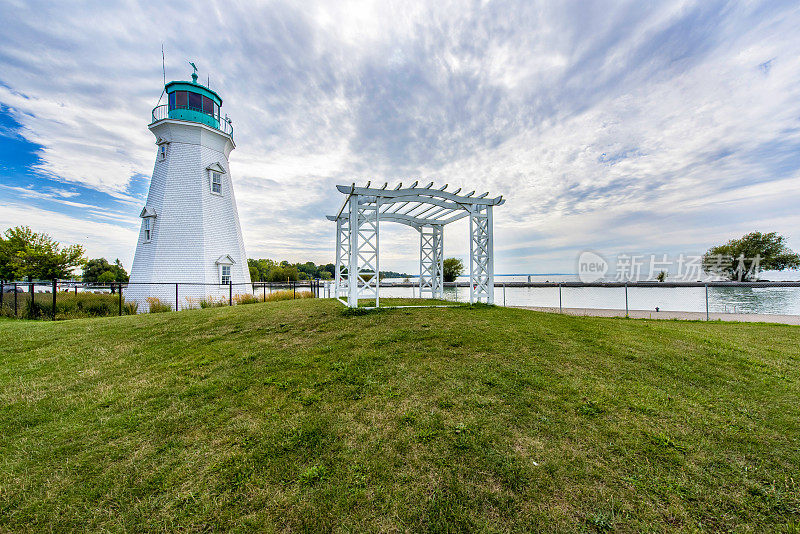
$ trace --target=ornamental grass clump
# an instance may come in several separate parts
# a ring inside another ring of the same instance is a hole
[[[267,293],[266,299],[261,299],[267,302],[298,299],[311,298],[315,297],[311,291],[301,291],[283,290]]]
[[[187,298],[191,305],[190,308],[196,308],[198,307],[202,309],[227,306],[228,304],[228,299],[222,297],[216,298],[210,296],[197,299],[191,298]]]
[[[237,305],[242,304],[252,304],[260,302],[259,298],[251,294],[239,294],[233,296],[233,303]]]
[[[146,300],[149,306],[149,313],[156,313],[172,311],[172,304],[167,303],[156,297],[147,297]]]

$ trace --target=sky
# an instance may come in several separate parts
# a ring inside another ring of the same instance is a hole
[[[421,182],[504,196],[506,203],[493,211],[496,273],[573,273],[582,250],[612,257],[621,254],[695,254],[751,231],[778,231],[795,251],[800,247],[800,5],[795,1],[554,2],[550,1],[402,2],[162,2],[50,2],[5,0],[0,6],[4,29],[0,45],[0,229],[25,224],[66,244],[83,243],[89,257],[119,258],[130,267],[157,149],[147,124],[162,91],[162,43],[167,80],[189,79],[191,60],[224,100],[222,110],[233,119],[237,147],[229,159],[248,257],[323,263],[334,261],[334,228],[324,215],[336,213],[343,199],[335,184]],[[418,234],[409,227],[387,224],[381,230],[381,267],[415,273],[418,269]],[[445,228],[445,255],[465,258],[468,254],[468,229],[463,220]]]

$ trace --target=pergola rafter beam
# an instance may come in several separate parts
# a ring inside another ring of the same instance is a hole
[[[400,197],[404,195],[435,197],[465,204],[500,205],[504,203],[504,199],[500,196],[493,198],[488,198],[488,192],[478,197],[474,197],[475,190],[467,195],[460,195],[439,189],[425,188],[416,188],[388,190],[364,187],[338,185],[337,188],[340,192],[357,194],[361,196],[378,196],[386,198],[391,198]]]

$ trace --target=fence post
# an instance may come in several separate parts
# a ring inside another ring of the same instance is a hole
[[[296,282],[294,281],[292,282],[293,294],[293,299],[297,298],[296,297]]]
[[[2,280],[0,280],[0,308],[4,307],[3,306],[4,294],[4,281]]]
[[[265,284],[262,280],[263,299],[264,302],[266,302],[266,282]]]
[[[706,314],[706,319],[708,322],[709,318],[709,312],[708,291],[708,283],[704,284],[705,288],[705,294]]]
[[[232,280],[230,280],[229,283],[229,306],[232,306]]]
[[[123,315],[122,314],[123,303],[122,288],[122,284],[121,281],[118,285],[118,308],[119,316]]]
[[[29,278],[29,285],[30,303],[29,314],[33,313],[35,302],[35,289],[34,284],[30,281],[31,277],[27,277]]]
[[[504,281],[503,284],[503,306],[506,307],[506,287]]]
[[[74,286],[74,293],[77,297],[77,291],[78,287],[76,283]]]
[[[52,318],[54,322],[56,319],[56,306],[57,284],[57,279],[54,279],[52,282],[53,300],[52,305],[53,303]]]
[[[178,311],[179,309],[179,296],[178,298],[179,285],[177,282],[175,285],[175,311]]]
[[[558,285],[559,293],[559,312],[562,313],[563,313],[562,302],[562,285],[560,281]]]
[[[629,315],[628,295],[628,284],[626,281],[625,286],[625,307],[626,315],[624,316],[628,317]]]
[[[14,284],[14,313],[15,317],[17,317],[18,309],[18,293],[17,295],[18,286],[16,282]]]

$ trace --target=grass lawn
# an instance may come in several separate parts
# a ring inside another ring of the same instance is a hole
[[[636,320],[566,316],[492,307],[408,308],[352,315],[335,301],[308,299],[169,313],[52,322],[1,321],[0,330],[0,530],[266,531],[697,531],[798,531],[800,524],[800,326]]]

